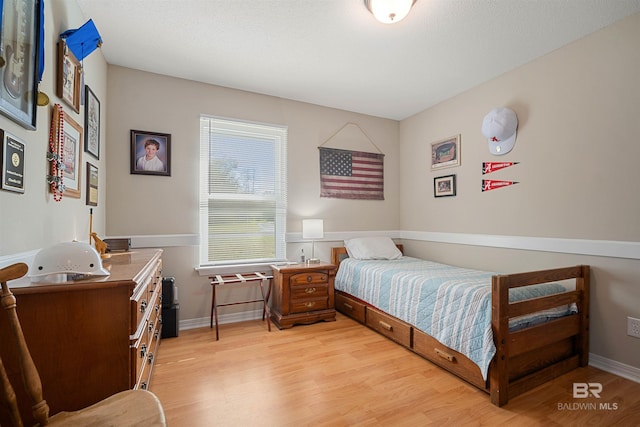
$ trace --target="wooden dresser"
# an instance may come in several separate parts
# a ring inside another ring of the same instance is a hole
[[[104,267],[110,270],[111,276],[56,284],[31,283],[27,277],[8,283],[17,300],[17,311],[28,346],[42,380],[44,397],[49,405],[51,414],[67,410],[78,410],[101,400],[117,392],[128,389],[149,388],[154,359],[161,338],[162,251],[154,248],[114,254],[103,262]],[[17,356],[9,346],[0,346],[0,353],[21,405],[28,402],[18,368]],[[6,313],[0,313],[0,338],[10,337]],[[25,423],[33,425],[30,406],[20,408]],[[3,411],[0,407],[0,425],[10,425]]]
[[[334,304],[334,280],[337,267],[332,264],[294,264],[281,266],[275,265],[271,266],[273,273],[273,287],[271,301],[271,315],[273,321],[280,329],[289,328],[296,324],[306,324],[323,320],[334,321],[336,315]]]

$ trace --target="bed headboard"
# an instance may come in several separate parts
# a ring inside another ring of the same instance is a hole
[[[344,259],[349,257],[347,252],[346,247],[342,246],[340,247],[333,247],[331,250],[331,261],[333,265],[339,266],[340,262]],[[403,248],[403,244],[396,244],[396,247],[404,254]]]

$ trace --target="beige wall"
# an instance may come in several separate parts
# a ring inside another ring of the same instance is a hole
[[[288,212],[287,233],[301,233],[301,218],[317,217],[325,219],[325,232],[330,233],[378,230],[397,230],[399,226],[399,191],[398,122],[384,119],[184,80],[109,65],[108,79],[109,99],[107,153],[109,159],[107,205],[107,231],[110,236],[198,234],[199,116],[203,114],[288,126]],[[379,148],[385,155],[385,201],[363,201],[320,198],[318,145],[375,152]],[[175,277],[179,287],[180,319],[208,321],[211,291],[207,277],[201,277],[194,270],[198,262],[196,246],[166,247],[163,275]],[[130,133],[131,129],[171,134],[172,149],[171,177],[130,175]],[[288,247],[288,258],[293,260],[299,257],[300,243],[290,243]],[[221,314],[250,310],[246,305],[221,308]],[[220,302],[243,299],[243,295],[223,292]],[[328,261],[328,248],[319,253]],[[304,252],[311,253],[311,246],[307,244]]]
[[[93,230],[104,236],[105,228],[106,162],[104,154],[105,126],[100,127],[102,145],[100,161],[83,151],[81,163],[81,199],[65,197],[61,202],[55,202],[48,190],[46,176],[49,172],[49,164],[46,159],[48,149],[49,131],[53,104],[60,103],[64,106],[65,113],[84,128],[84,111],[74,112],[56,96],[55,84],[57,62],[56,44],[60,33],[70,29],[79,27],[87,21],[79,12],[75,3],[61,0],[47,0],[45,4],[45,69],[40,89],[51,98],[48,106],[38,107],[36,131],[27,130],[4,116],[0,116],[0,128],[13,134],[25,142],[25,194],[0,191],[0,257],[35,251],[43,247],[64,241],[70,241],[74,239],[87,241],[89,237],[89,208],[85,203],[85,165],[88,161],[99,168],[99,198],[98,207],[94,208]],[[99,48],[83,60],[85,80],[101,102],[101,116],[103,123],[106,117],[107,99],[106,73],[107,65]]]
[[[640,201],[638,197],[640,146],[640,86],[637,79],[640,74],[640,13],[401,122],[401,228],[404,234],[443,233],[445,243],[406,241],[408,253],[455,264],[506,272],[584,263],[592,265],[591,352],[640,369],[640,340],[626,335],[626,316],[640,318],[640,260],[605,256],[568,255],[559,253],[501,249],[446,243],[448,233],[467,233],[475,235],[510,236],[517,243],[525,237],[552,238],[546,245],[553,250],[557,238],[578,239],[578,246],[586,246],[592,240],[609,242],[638,251],[640,239]],[[517,140],[513,151],[503,156],[491,156],[480,128],[484,115],[493,108],[506,105],[515,110],[519,119]],[[432,173],[429,164],[430,142],[459,133],[461,137],[461,166]],[[488,178],[519,181],[518,185],[481,193],[482,161],[515,161],[521,164],[484,176]],[[433,177],[456,173],[458,184],[456,197],[433,198]]]

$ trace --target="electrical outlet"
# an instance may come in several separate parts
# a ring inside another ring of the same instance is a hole
[[[635,337],[640,338],[640,319],[632,318],[633,317],[628,317],[627,326],[627,335]]]

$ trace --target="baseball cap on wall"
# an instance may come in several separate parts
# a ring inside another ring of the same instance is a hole
[[[518,123],[517,116],[515,112],[509,108],[505,107],[492,109],[484,118],[482,126],[482,133],[487,138],[490,152],[494,155],[503,155],[511,151],[516,141],[516,134]]]

